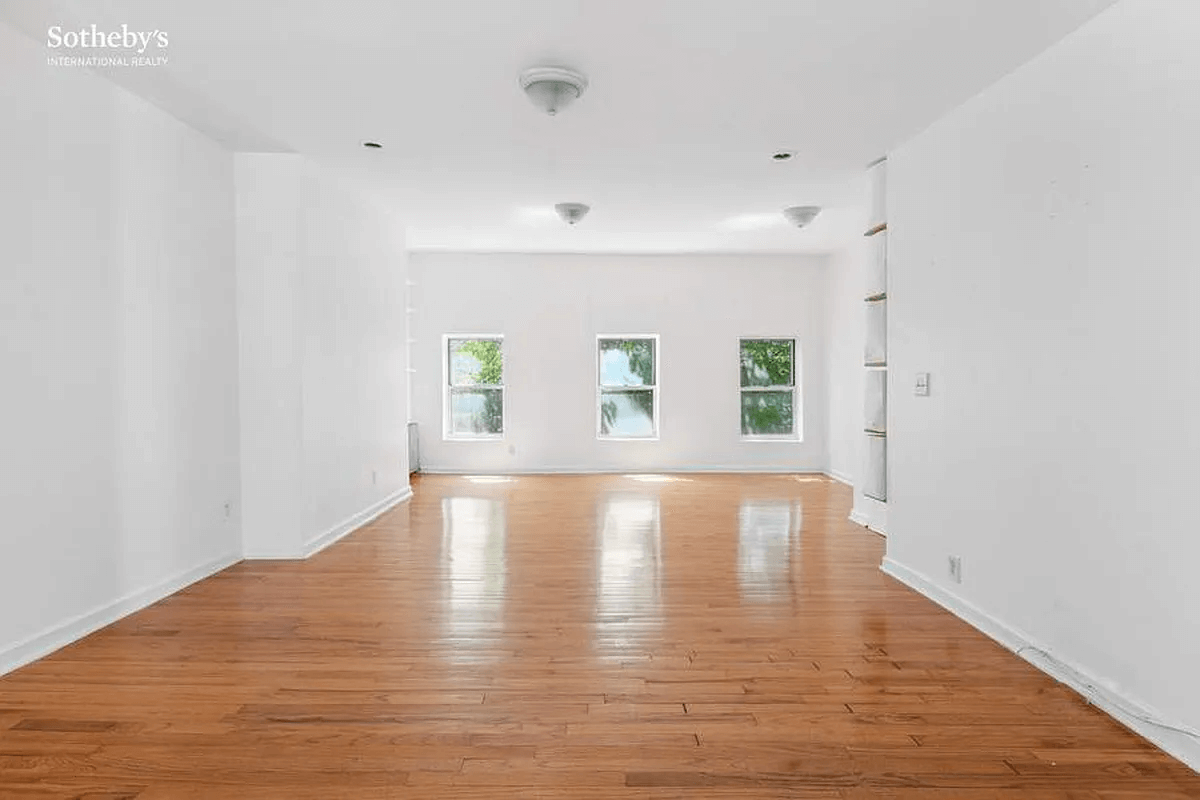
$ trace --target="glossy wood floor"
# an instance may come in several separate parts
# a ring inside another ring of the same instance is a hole
[[[846,521],[850,491],[821,477],[728,475],[657,481],[620,477],[420,478],[414,500],[307,562],[242,563],[45,660],[0,679],[0,798],[579,798],[881,798],[1110,800],[1200,798],[1199,778],[997,645],[878,571],[883,541]]]

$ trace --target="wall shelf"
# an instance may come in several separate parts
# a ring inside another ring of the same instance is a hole
[[[882,222],[868,229],[864,234],[865,237],[870,237],[887,230],[887,222]]]
[[[865,302],[872,302],[887,299],[887,293],[885,292],[875,294],[865,297]]]

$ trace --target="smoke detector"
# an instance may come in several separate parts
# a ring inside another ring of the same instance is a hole
[[[584,218],[591,209],[588,205],[580,203],[560,203],[555,205],[555,210],[561,219],[568,224],[573,226]]]
[[[581,73],[563,67],[533,67],[522,72],[519,79],[522,89],[533,103],[544,112],[552,116],[569,105],[583,94],[589,84],[586,77]]]
[[[821,207],[817,206],[794,206],[783,209],[782,214],[789,222],[799,228],[803,228],[810,224],[817,216],[821,212]]]

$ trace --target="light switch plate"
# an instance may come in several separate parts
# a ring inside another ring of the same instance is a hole
[[[926,372],[917,373],[914,388],[914,394],[918,396],[928,396],[930,392],[929,384],[930,374]]]

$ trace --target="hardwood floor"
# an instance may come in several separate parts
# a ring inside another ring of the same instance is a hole
[[[245,562],[0,680],[0,797],[151,798],[731,798],[1157,800],[1200,797],[1200,778],[949,614],[877,571],[883,540],[846,521],[850,490],[825,479],[808,476],[713,475],[656,482],[617,476],[523,477],[507,481],[431,476],[418,479],[413,500],[307,562]]]

